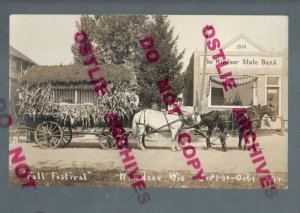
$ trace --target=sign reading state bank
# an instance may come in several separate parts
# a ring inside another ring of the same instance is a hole
[[[282,69],[282,58],[277,55],[272,55],[272,52],[269,51],[255,42],[251,40],[243,34],[240,35],[229,42],[223,46],[224,52],[226,55],[227,60],[228,58],[228,63],[227,68],[258,68]],[[214,67],[217,63],[222,63],[222,59],[218,58],[217,60],[213,60],[208,57],[206,61],[208,67]],[[200,61],[203,61],[202,55]]]
[[[282,57],[271,57],[253,56],[227,56],[228,60],[228,68],[230,65],[231,69],[233,67],[262,68],[282,69]],[[208,67],[212,67],[219,63],[222,63],[222,59],[213,60],[208,58],[207,59],[207,65]]]

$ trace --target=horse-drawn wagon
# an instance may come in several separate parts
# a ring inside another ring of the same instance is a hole
[[[25,126],[29,131],[33,132],[35,142],[42,148],[54,148],[65,147],[69,145],[72,139],[74,134],[92,134],[97,136],[101,149],[116,149],[115,140],[111,129],[107,124],[104,117],[96,105],[83,105],[77,106],[65,104],[54,104],[52,103],[50,108],[46,114],[33,115],[32,113],[16,113],[15,123],[18,127]],[[136,113],[133,119],[125,119],[120,122],[124,125],[126,137],[131,136],[131,139],[138,139],[139,144],[142,148],[146,147],[145,140],[145,136],[150,134],[164,132],[171,132],[173,145],[176,143],[175,141],[180,131],[188,129],[193,129],[197,126],[196,117],[200,115],[196,108],[192,107],[183,107],[184,111],[182,116],[174,115],[170,115],[164,112],[146,109]],[[206,132],[198,128],[197,132],[206,137]],[[148,113],[157,113],[148,120]],[[140,115],[142,112],[142,118]]]
[[[56,104],[56,105],[51,106],[55,109],[53,113],[46,114],[33,117],[31,114],[17,114],[14,121],[17,126],[17,132],[24,128],[33,133],[33,138],[35,142],[42,148],[54,148],[65,147],[69,145],[74,135],[82,134],[86,135],[88,134],[97,135],[101,149],[114,149],[114,139],[109,128],[101,116],[98,116],[97,112],[94,111],[95,114],[92,115],[87,112],[87,109],[91,110],[95,110],[96,106],[87,105],[75,106],[66,105],[66,106]],[[83,110],[87,116],[83,116],[82,120],[72,117],[76,112],[82,116],[84,114]],[[10,132],[10,138],[17,134]],[[126,132],[130,132],[129,128]]]
[[[33,95],[28,96],[28,98],[22,101],[22,106],[18,103],[16,109],[16,118],[14,122],[18,124],[22,123],[29,129],[34,132],[34,140],[41,148],[51,148],[66,147],[71,141],[74,134],[92,134],[98,136],[101,149],[116,149],[115,138],[112,134],[112,131],[105,120],[104,116],[107,111],[102,109],[98,104],[74,105],[53,103],[50,93],[51,89],[46,87],[37,89]],[[234,127],[234,118],[231,110],[223,111],[214,111],[207,113],[200,113],[196,107],[181,106],[182,115],[175,115],[164,112],[148,109],[141,110],[134,115],[137,109],[133,110],[131,116],[121,116],[121,121],[126,130],[125,135],[137,140],[141,149],[145,149],[145,136],[150,134],[162,132],[171,132],[172,150],[176,150],[179,146],[177,138],[181,131],[189,129],[193,129],[196,134],[203,136],[206,140],[208,148],[213,143],[210,139],[213,134],[214,140],[220,139],[224,151],[226,151],[226,143],[227,133],[237,127]],[[274,114],[267,105],[264,107],[250,108],[249,115],[254,122],[260,121],[265,114],[274,118]],[[240,136],[239,147],[241,142],[242,134],[240,131]],[[23,94],[23,100],[27,94]]]

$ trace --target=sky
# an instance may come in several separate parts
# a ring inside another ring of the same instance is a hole
[[[178,46],[179,51],[185,50],[185,54],[183,59],[184,69],[187,67],[192,54],[196,50],[204,50],[204,39],[202,33],[202,28],[206,25],[212,24],[216,30],[216,37],[220,39],[221,44],[225,44],[242,33],[268,50],[273,51],[278,51],[287,50],[288,44],[288,20],[287,16],[208,16],[192,15],[194,16],[171,15],[169,17],[171,26],[174,27],[174,35],[179,35]],[[10,15],[10,44],[15,48],[27,56],[40,65],[50,65],[69,64],[73,62],[73,55],[71,51],[71,46],[74,42],[74,35],[77,31],[74,22],[79,21],[80,15]]]

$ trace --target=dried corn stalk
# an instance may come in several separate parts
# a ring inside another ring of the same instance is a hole
[[[73,127],[91,128],[97,126],[105,125],[104,114],[109,113],[116,113],[123,119],[129,120],[138,109],[139,98],[138,97],[132,88],[131,84],[124,84],[112,85],[111,83],[110,88],[111,93],[103,96],[99,96],[96,100],[96,105],[59,105],[54,103],[50,84],[39,86],[34,86],[27,84],[21,87],[17,91],[18,98],[17,105],[17,114],[28,114],[35,119],[36,117],[43,116],[54,116],[57,122],[65,126],[70,125]]]
[[[97,105],[103,112],[108,113],[117,113],[120,118],[121,116],[124,120],[126,118],[128,119],[133,116],[134,113],[138,110],[139,98],[136,94],[133,88],[130,84],[124,83],[122,84],[114,85],[110,85],[110,94],[106,94],[97,98]]]
[[[47,115],[52,114],[53,106],[52,93],[50,84],[48,84],[41,86],[33,86],[29,84],[27,84],[22,86],[18,89],[16,94],[18,99],[17,101],[17,105],[16,109],[17,114],[29,114],[31,118],[32,117],[36,117],[40,115]]]

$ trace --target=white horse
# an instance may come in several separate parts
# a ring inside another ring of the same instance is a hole
[[[169,114],[166,112],[164,112],[148,109],[143,110],[135,114],[133,118],[132,129],[132,133],[134,137],[137,137],[139,147],[143,150],[145,149],[145,136],[150,133],[155,132],[155,133],[164,132],[171,132],[172,136],[172,140],[171,151],[181,150],[177,142],[180,131],[185,123],[190,122],[190,124],[196,124],[195,122],[199,123],[200,121],[199,111],[198,111],[197,107],[187,106],[181,106],[180,109],[182,113],[181,115],[177,114]]]

